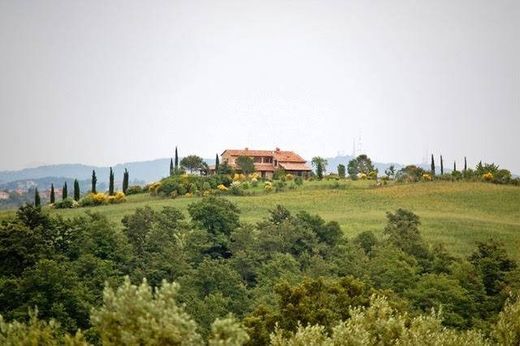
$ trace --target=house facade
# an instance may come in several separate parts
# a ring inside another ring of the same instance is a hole
[[[264,178],[272,179],[275,170],[282,169],[287,173],[297,176],[307,176],[311,173],[311,169],[303,158],[297,154],[291,151],[284,151],[279,148],[272,150],[252,150],[248,148],[243,149],[226,149],[221,155],[221,162],[227,162],[230,166],[239,171],[236,163],[236,159],[241,156],[249,157],[253,160],[256,172],[260,174]]]

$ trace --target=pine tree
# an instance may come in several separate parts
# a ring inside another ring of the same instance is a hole
[[[96,193],[97,193],[96,189],[97,179],[96,174],[94,169],[92,172],[92,178],[91,182],[92,186],[91,188],[91,192],[95,194]]]
[[[454,161],[453,170],[455,173],[457,170],[456,165],[456,161]]]
[[[467,170],[467,160],[465,156],[464,158],[464,172],[468,171]]]
[[[170,166],[170,176],[173,176],[174,174],[174,167],[173,160],[171,157]]]
[[[432,153],[431,158],[431,175],[434,176],[435,176],[435,165],[434,156]]]
[[[442,176],[444,174],[443,159],[442,154],[440,157],[440,170]]]
[[[74,182],[74,199],[75,201],[79,201],[80,197],[80,188],[79,183],[77,179],[75,179]]]
[[[112,196],[114,195],[114,174],[112,168],[113,167],[110,167],[109,180],[109,195]]]
[[[62,190],[62,200],[64,200],[68,197],[68,193],[67,182],[65,182]]]
[[[126,194],[128,189],[129,183],[129,174],[127,169],[125,167],[125,171],[124,173],[122,189],[124,194]]]
[[[175,174],[179,173],[179,163],[178,154],[177,145],[175,148],[175,158],[174,165],[175,163],[174,172]]]
[[[219,160],[219,156],[220,155],[216,154],[215,163],[215,173],[219,174],[218,173],[219,167],[220,165]]]
[[[41,201],[40,196],[38,190],[38,188],[35,188],[34,203],[35,207],[40,207],[41,205]]]
[[[50,200],[50,203],[53,204],[55,203],[55,193],[54,186],[55,185],[51,184]]]

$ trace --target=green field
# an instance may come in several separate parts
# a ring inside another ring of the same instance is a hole
[[[370,230],[380,235],[386,222],[385,213],[400,208],[408,208],[420,216],[422,223],[421,229],[424,236],[428,241],[445,243],[450,250],[459,255],[466,255],[474,248],[475,242],[492,238],[503,242],[512,256],[520,260],[520,187],[507,186],[484,183],[456,182],[444,182],[422,183],[373,187],[373,182],[342,182],[339,188],[333,188],[333,181],[324,182],[308,182],[298,189],[277,193],[266,194],[257,189],[254,196],[231,196],[227,197],[238,205],[242,212],[242,221],[255,222],[265,217],[276,204],[282,204],[295,213],[301,209],[319,215],[328,220],[337,220],[347,235],[351,237],[365,230]],[[186,212],[187,205],[197,200],[197,197],[183,197],[175,199],[168,199],[141,194],[128,197],[128,201],[124,204],[64,210],[54,210],[50,212],[69,217],[79,215],[88,210],[95,211],[105,215],[118,225],[123,216],[130,213],[137,208],[148,205],[155,209],[165,206],[175,206]],[[13,210],[0,213],[0,219],[13,214]]]

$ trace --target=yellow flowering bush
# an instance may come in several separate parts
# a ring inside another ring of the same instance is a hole
[[[293,175],[289,173],[290,174],[286,174],[286,179],[287,181],[291,181],[295,178],[294,177]]]
[[[273,189],[273,187],[272,182],[268,181],[266,183],[265,181],[264,187],[264,191],[268,193],[272,191]]]
[[[492,181],[494,177],[492,173],[490,172],[488,172],[484,174],[483,173],[482,178],[486,181]]]
[[[150,193],[154,195],[157,194],[158,189],[161,187],[161,183],[159,182],[156,182],[152,183],[149,187],[149,189]]]
[[[92,196],[92,198],[95,204],[103,204],[107,202],[108,200],[108,196],[104,193],[94,193],[96,194],[91,194]]]
[[[367,175],[364,173],[359,173],[358,176],[358,178],[362,180],[366,180],[367,179]]]
[[[217,187],[218,190],[223,192],[228,191],[228,189],[225,185],[221,184],[220,183]]]
[[[422,179],[425,181],[432,181],[432,176],[430,174],[426,173],[425,172],[422,176]]]
[[[250,174],[249,177],[251,180],[252,181],[254,180],[252,179],[257,180],[260,178],[260,174],[256,172],[254,172]]]

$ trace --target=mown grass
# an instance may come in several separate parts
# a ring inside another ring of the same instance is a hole
[[[369,182],[354,182],[346,181],[335,187],[332,181],[308,182],[298,189],[277,193],[266,194],[257,189],[254,196],[230,196],[226,197],[238,205],[242,213],[242,222],[256,222],[265,217],[276,204],[282,204],[293,212],[304,210],[321,216],[325,219],[338,221],[347,235],[351,237],[365,230],[370,230],[381,236],[386,222],[385,216],[386,212],[402,208],[410,209],[421,217],[421,231],[428,241],[445,243],[454,254],[465,256],[474,249],[476,241],[483,241],[491,238],[503,242],[512,256],[520,260],[520,188],[483,183],[463,182],[437,182],[375,187]],[[118,225],[123,216],[133,212],[137,208],[147,205],[157,210],[164,206],[171,206],[179,208],[185,212],[188,205],[199,198],[193,197],[183,197],[175,199],[168,199],[142,194],[129,197],[125,204],[98,207],[50,211],[65,217],[71,217],[83,214],[87,210],[98,212],[105,215]],[[3,212],[0,219],[8,214]]]

